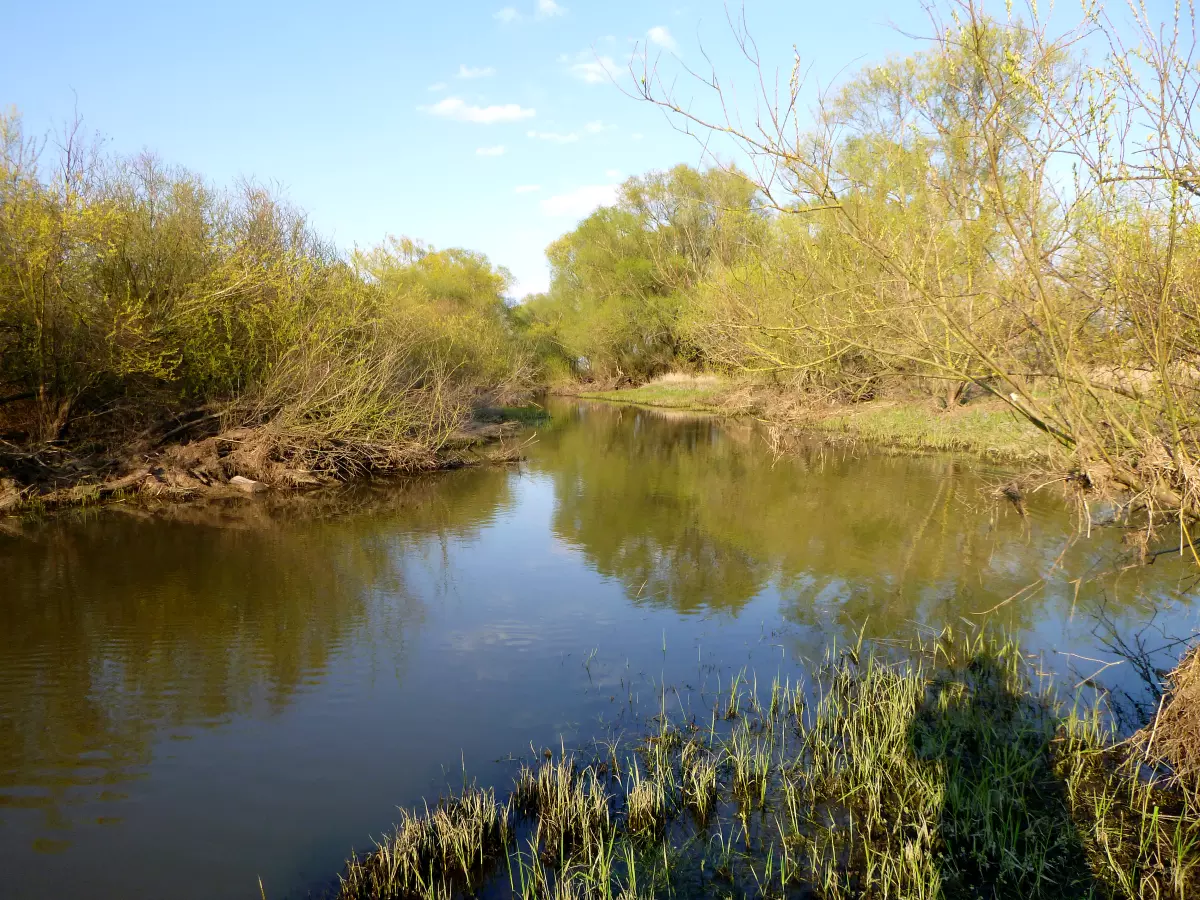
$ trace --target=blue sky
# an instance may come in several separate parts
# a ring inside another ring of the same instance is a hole
[[[225,185],[242,176],[279,184],[320,230],[344,247],[372,245],[389,233],[419,237],[439,247],[460,246],[481,250],[516,274],[518,295],[548,286],[544,247],[612,193],[620,179],[652,169],[702,160],[699,145],[674,130],[657,109],[624,96],[605,74],[606,66],[623,74],[635,46],[649,47],[667,73],[685,64],[704,68],[703,47],[719,70],[732,76],[747,109],[750,83],[720,1],[634,2],[627,0],[454,0],[440,3],[354,2],[63,3],[2,0],[10,37],[0,58],[0,105],[16,107],[35,134],[63,124],[78,110],[88,131],[101,133],[114,153],[149,151]],[[745,0],[745,16],[768,68],[791,67],[793,44],[811,71],[814,85],[894,52],[911,52],[917,44],[897,30],[928,35],[929,22],[918,2]],[[702,92],[682,76],[678,90],[683,99]]]

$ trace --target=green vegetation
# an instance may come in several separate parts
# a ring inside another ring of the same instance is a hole
[[[695,291],[712,265],[732,265],[743,252],[739,245],[765,224],[756,210],[756,187],[740,173],[711,169],[702,173],[681,164],[667,172],[629,179],[622,187],[617,205],[598,210],[547,249],[553,280],[548,294],[528,299],[519,310],[520,321],[553,361],[551,372],[602,381],[643,380],[702,357],[679,323],[694,300]]]
[[[520,772],[510,801],[500,806],[491,792],[470,788],[418,817],[405,812],[402,825],[370,854],[352,857],[341,880],[340,898],[462,897],[487,889],[525,898],[704,897],[749,896],[838,898],[1188,898],[1200,889],[1200,800],[1196,771],[1144,751],[1157,727],[1137,742],[1117,742],[1097,707],[1061,704],[1043,677],[1011,642],[980,636],[963,639],[947,634],[903,660],[857,646],[829,656],[810,690],[775,680],[765,704],[742,677],[716,702],[707,723],[671,722],[665,697],[650,733],[635,742],[603,747],[587,765],[569,753]],[[1185,742],[1196,734],[1177,732],[1170,737]]]
[[[922,414],[842,414],[848,429],[904,445],[1016,447],[1023,440],[997,416],[950,416],[971,394],[989,396],[1048,437],[1041,444],[1076,484],[1131,493],[1139,505],[1200,512],[1200,378],[1200,229],[1192,99],[1200,85],[1200,73],[1190,61],[1186,19],[1162,29],[1141,6],[1131,8],[1132,36],[1092,4],[1078,29],[1051,36],[1032,7],[1027,21],[976,0],[951,0],[932,10],[934,32],[926,50],[859,71],[824,94],[808,128],[802,122],[805,63],[797,61],[790,80],[752,71],[751,84],[787,85],[779,96],[764,87],[748,129],[720,73],[692,82],[646,67],[635,88],[708,146],[738,146],[753,163],[752,176],[724,163],[700,172],[683,167],[628,180],[613,206],[599,210],[549,249],[554,276],[548,293],[525,304],[521,320],[557,358],[556,369],[604,388],[641,384],[667,371],[702,372],[744,379],[785,399],[780,408],[899,400],[949,411],[945,428]],[[639,398],[679,405],[656,385]],[[1086,45],[1103,51],[1085,62]]]
[[[724,401],[729,388],[725,380],[715,376],[691,376],[668,374],[636,387],[607,391],[580,391],[579,396],[586,399],[596,399],[673,409],[701,412],[724,412],[729,411]]]
[[[636,88],[684,127],[734,142],[753,165],[680,166],[627,180],[616,199],[549,246],[550,291],[510,308],[510,275],[481,254],[396,238],[347,255],[326,244],[285,200],[252,183],[225,190],[149,157],[108,158],[70,132],[53,162],[14,116],[0,116],[0,474],[0,510],[69,479],[92,479],[75,497],[89,502],[149,483],[165,493],[244,476],[279,484],[438,467],[477,409],[489,420],[545,421],[508,405],[543,383],[588,383],[587,397],[710,412],[755,405],[767,421],[904,447],[1055,461],[1075,485],[1129,493],[1140,506],[1179,513],[1181,553],[1200,506],[1200,161],[1192,117],[1200,74],[1180,27],[1161,27],[1135,5],[1131,41],[1092,3],[1078,29],[1054,36],[1037,16],[991,15],[980,0],[948,0],[927,50],[857,72],[823,97],[806,128],[797,123],[805,70],[799,58],[782,96],[765,88],[754,129],[745,129],[718,73],[702,81],[713,116],[648,65]],[[860,647],[829,657],[810,690],[776,682],[766,704],[738,677],[706,726],[659,713],[652,733],[587,761],[565,754],[520,772],[510,801],[475,787],[402,821],[372,852],[350,859],[339,886],[342,898],[453,897],[496,885],[524,898],[764,895],[830,898],[1096,897],[1186,900],[1200,892],[1200,785],[1196,774],[1198,657],[1176,672],[1176,693],[1146,733],[1119,742],[1098,707],[1061,702],[1012,643],[947,637],[900,660]],[[766,475],[737,502],[719,494],[722,466],[744,464],[714,450],[703,468],[675,459],[639,505],[627,498],[625,469],[557,483],[554,528],[649,602],[742,602],[764,584],[773,539],[788,571],[813,576],[793,532],[769,528],[787,493]],[[911,550],[953,495],[947,487],[893,546],[878,539],[860,580],[930,565]],[[885,532],[904,492],[895,489],[864,511],[811,510],[862,532]],[[732,514],[757,519],[753,554],[718,526]],[[681,514],[694,498],[717,526],[699,530]],[[1087,61],[1078,47],[1099,40],[1106,55]],[[611,526],[638,515],[638,529]]]
[[[730,400],[696,381],[688,390],[654,379],[670,372],[730,378],[763,396],[762,417],[781,425],[805,424],[905,447],[969,449],[1019,457],[1049,457],[1075,485],[1130,494],[1138,506],[1200,513],[1200,229],[1192,99],[1200,85],[1184,39],[1187,21],[1163,30],[1136,7],[1131,37],[1091,5],[1078,29],[1052,36],[1032,8],[1027,21],[974,0],[949,0],[932,13],[936,32],[926,50],[853,73],[825,94],[806,128],[796,121],[805,90],[799,62],[782,95],[763,95],[757,129],[744,130],[718,72],[692,103],[672,93],[680,84],[647,65],[636,90],[694,133],[741,149],[750,166],[677,167],[627,180],[613,205],[599,209],[550,246],[551,289],[512,308],[504,302],[509,276],[478,254],[395,240],[345,257],[318,240],[297,212],[254,184],[225,192],[151,159],[104,160],[70,135],[56,167],[46,166],[14,117],[0,121],[0,431],[25,452],[3,451],[10,472],[54,469],[48,445],[152,451],[160,438],[254,428],[255,438],[223,472],[287,481],[275,468],[333,474],[433,466],[473,406],[500,404],[538,384],[585,383],[590,390],[643,385],[624,399],[677,407],[716,407]],[[995,409],[959,414],[972,395],[1004,408],[1046,437],[1035,441]],[[907,413],[859,404],[879,400],[913,405]],[[1105,53],[1085,61],[1090,43]]]
[[[64,441],[92,458],[94,472],[120,470],[119,456],[150,453],[171,437],[230,432],[240,455],[219,474],[271,478],[274,464],[302,472],[335,475],[432,467],[452,434],[463,426],[474,404],[520,395],[534,383],[532,356],[514,330],[505,297],[511,277],[479,254],[458,250],[439,251],[410,240],[391,239],[371,250],[342,257],[315,235],[299,212],[256,184],[219,191],[195,175],[147,157],[107,159],[69,134],[59,160],[42,159],[41,145],[24,134],[18,117],[0,117],[0,436],[0,460],[19,480],[34,481],[55,469],[54,452]]]
[[[938,451],[961,451],[1002,459],[1035,461],[1053,458],[1054,442],[1004,405],[990,404],[985,407],[967,407],[948,413],[936,411],[925,405],[875,402],[836,409],[827,415],[815,414],[809,427],[821,431],[841,434],[875,444],[907,449]]]
[[[636,387],[605,391],[582,390],[578,397],[702,413],[745,415],[774,424],[785,424],[795,431],[814,431],[827,436],[867,442],[873,445],[921,451],[957,451],[1005,460],[1048,461],[1056,457],[1053,439],[1002,403],[985,401],[955,407],[950,410],[938,409],[927,401],[881,400],[851,404],[790,403],[772,389],[749,383],[745,384],[711,375],[697,376],[666,374]]]

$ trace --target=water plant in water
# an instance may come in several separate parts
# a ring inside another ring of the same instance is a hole
[[[1066,703],[1013,642],[995,636],[946,634],[903,655],[860,647],[829,653],[807,689],[775,680],[766,709],[758,703],[756,681],[740,677],[706,730],[689,721],[670,726],[659,713],[653,733],[612,746],[586,766],[566,752],[521,770],[508,806],[475,788],[419,816],[410,814],[372,853],[351,859],[340,883],[340,898],[450,897],[478,891],[529,898],[604,898],[660,895],[867,898],[1091,897],[1187,900],[1200,895],[1200,785],[1194,770],[1178,763],[1179,732],[1164,733],[1156,755],[1152,733],[1119,742],[1099,697],[1079,696]],[[730,705],[741,711],[732,721],[723,717]]]
[[[509,808],[498,805],[493,791],[469,787],[459,796],[444,801],[420,814],[403,811],[392,835],[377,843],[374,853],[352,859],[342,879],[341,892],[343,896],[370,897],[451,896],[458,890],[470,890],[488,861],[504,848],[508,840]]]
[[[681,753],[681,765],[683,776],[683,791],[686,804],[691,808],[702,824],[706,823],[713,810],[717,798],[718,788],[718,761],[704,746],[700,740],[693,739],[684,746]]]

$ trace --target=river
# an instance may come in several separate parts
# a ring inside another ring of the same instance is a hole
[[[1136,699],[1144,698],[1136,671],[1111,650],[1110,629],[1153,650],[1198,627],[1192,568],[1168,554],[1141,568],[1118,527],[1087,527],[1054,485],[1026,499],[1024,515],[994,492],[1009,476],[1000,468],[952,456],[916,457],[813,444],[777,459],[751,426],[627,407],[555,401],[521,464],[354,485],[300,498],[272,497],[155,509],[129,504],[0,528],[0,894],[6,897],[261,897],[305,896],[329,884],[352,846],[362,850],[395,819],[397,805],[419,805],[472,777],[502,785],[520,755],[584,741],[673,684],[701,694],[743,669],[752,677],[799,672],[835,641],[906,641],[922,631],[995,625],[1010,629],[1068,687],[1088,678]]]

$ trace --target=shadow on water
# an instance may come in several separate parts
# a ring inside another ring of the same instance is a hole
[[[939,820],[932,844],[939,856],[940,895],[953,900],[983,898],[1088,898],[1100,895],[1072,816],[1065,783],[1055,770],[1051,749],[1058,720],[1046,696],[1024,690],[1017,670],[993,656],[979,652],[954,671],[954,677],[934,680],[909,727],[910,746],[918,761],[933,768],[944,789]]]

